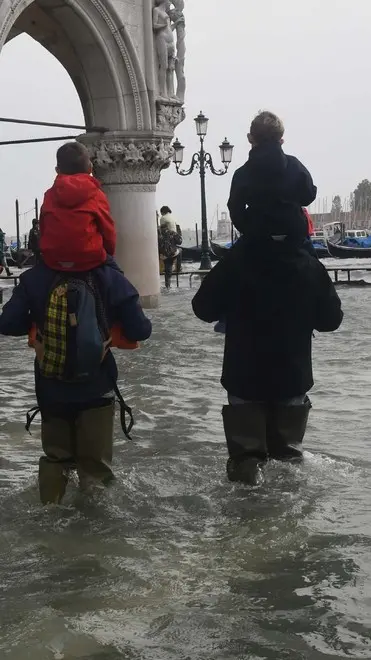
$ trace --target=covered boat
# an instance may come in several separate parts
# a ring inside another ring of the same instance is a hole
[[[200,262],[201,260],[202,249],[201,246],[187,247],[182,246],[182,261],[187,262]],[[211,260],[213,261],[217,260],[217,256],[211,251]]]
[[[328,250],[332,257],[343,259],[354,259],[371,258],[371,237],[367,234],[366,230],[361,229],[345,230],[343,223],[331,223],[324,226],[324,230],[326,238]]]

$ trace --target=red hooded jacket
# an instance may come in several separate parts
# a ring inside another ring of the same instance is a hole
[[[115,251],[116,237],[114,222],[110,214],[110,207],[106,196],[102,190],[98,181],[90,175],[82,173],[73,175],[64,175],[60,174],[56,177],[53,187],[46,192],[40,215],[40,248],[44,261],[48,267],[58,270],[69,271],[86,271],[101,265],[106,259],[107,254],[113,255]]]

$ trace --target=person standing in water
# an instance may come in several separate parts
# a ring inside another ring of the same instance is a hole
[[[180,258],[180,268],[178,261],[177,268],[179,272],[181,265],[181,251],[179,246],[182,244],[182,236],[180,226],[176,223],[171,210],[168,206],[163,206],[160,211],[161,212],[160,225],[158,232],[158,244],[160,259],[162,259],[164,263],[165,277],[165,286],[168,290],[171,285],[171,279],[175,260]]]
[[[39,263],[40,259],[40,228],[38,219],[34,218],[32,221],[32,227],[29,233],[28,244],[28,249],[34,254],[36,263]]]
[[[343,318],[341,303],[326,269],[306,248],[308,225],[301,205],[310,202],[315,190],[310,175],[296,159],[288,161],[282,151],[283,123],[272,113],[263,113],[253,121],[249,139],[254,145],[248,167],[242,168],[233,180],[230,204],[232,219],[243,235],[203,280],[201,286],[192,303],[194,312],[199,319],[211,323],[223,319],[226,323],[226,333],[222,383],[228,394],[228,405],[223,407],[223,422],[229,455],[227,473],[230,480],[256,485],[263,479],[262,467],[269,458],[286,461],[301,461],[303,456],[302,446],[311,405],[307,394],[313,386],[312,359],[312,331],[330,332],[339,328]]]
[[[6,257],[6,250],[5,237],[6,235],[4,231],[0,228],[0,265],[5,271],[8,277],[9,277],[13,276],[9,268]]]

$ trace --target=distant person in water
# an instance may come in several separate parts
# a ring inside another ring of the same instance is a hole
[[[8,277],[12,276],[12,274],[8,266],[6,256],[5,231],[4,233],[2,229],[0,229],[0,265],[5,271]]]
[[[168,290],[171,285],[171,279],[175,260],[180,259],[180,267],[181,265],[181,255],[180,246],[182,243],[182,235],[180,227],[176,222],[172,214],[171,209],[167,206],[163,206],[160,211],[161,212],[160,225],[158,232],[158,246],[160,258],[164,261],[165,279],[165,286]],[[177,266],[178,271],[180,271],[179,262]]]
[[[34,254],[36,263],[39,263],[40,259],[40,228],[38,218],[34,218],[32,222],[32,227],[29,233],[28,244],[28,249]]]
[[[282,148],[285,129],[282,121],[273,113],[266,111],[259,113],[252,122],[248,136],[251,147],[248,161],[234,173],[228,205],[232,222],[239,232],[257,242],[261,239],[265,240],[273,235],[286,237],[290,240],[305,241],[308,237],[308,222],[302,207],[310,205],[316,199],[317,189],[309,172],[297,158],[285,154]]]
[[[56,179],[51,189],[46,192],[40,215],[40,248],[43,260],[49,268],[60,271],[81,272],[93,269],[105,263],[107,258],[114,255],[116,243],[116,234],[114,222],[111,216],[109,202],[98,180],[92,176],[92,165],[87,148],[79,142],[68,142],[58,149],[57,154]]]

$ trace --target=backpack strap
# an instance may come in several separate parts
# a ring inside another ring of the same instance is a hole
[[[31,435],[30,427],[31,427],[33,421],[40,411],[40,407],[39,406],[35,406],[29,410],[26,415],[26,424],[25,428],[27,432]]]

